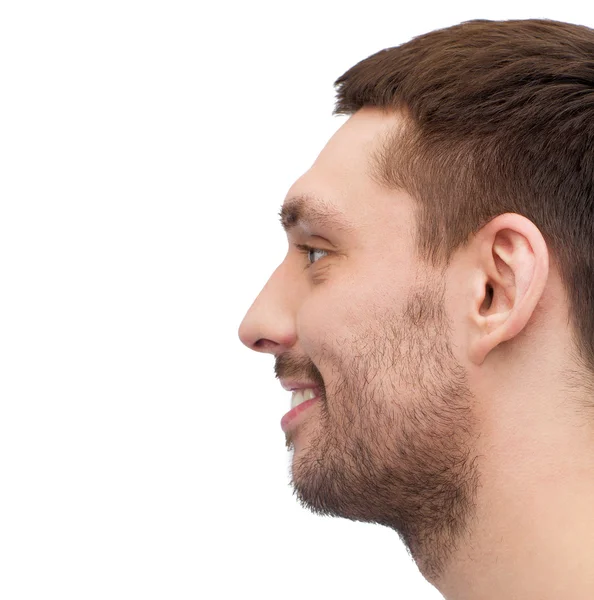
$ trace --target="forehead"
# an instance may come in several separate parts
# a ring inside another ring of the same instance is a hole
[[[329,140],[310,169],[295,182],[287,194],[280,213],[282,225],[288,231],[298,226],[306,232],[317,224],[344,232],[351,232],[354,226],[377,224],[393,214],[396,192],[381,187],[372,176],[375,152],[386,138],[396,130],[402,122],[399,114],[375,108],[363,108],[350,117]]]
[[[361,163],[362,168],[366,166],[371,157],[372,152],[378,147],[380,141],[387,135],[393,132],[403,125],[402,116],[395,110],[385,110],[373,107],[365,107],[356,112],[342,125],[330,139],[313,165],[320,164],[328,168],[336,161],[348,163]]]

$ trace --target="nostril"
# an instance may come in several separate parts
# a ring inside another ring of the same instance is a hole
[[[260,338],[255,342],[253,346],[255,350],[264,351],[272,351],[277,345],[276,343],[266,339]]]

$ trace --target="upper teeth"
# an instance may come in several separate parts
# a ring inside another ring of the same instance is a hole
[[[291,401],[291,408],[294,408],[305,401],[316,397],[315,391],[311,387],[306,389],[301,389],[293,391]]]

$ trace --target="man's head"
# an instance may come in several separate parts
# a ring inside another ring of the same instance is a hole
[[[473,22],[431,33],[365,59],[339,78],[336,114],[352,115],[330,140],[311,168],[289,190],[281,215],[289,240],[289,251],[246,315],[238,333],[247,347],[274,355],[276,377],[315,388],[317,399],[291,411],[284,424],[288,444],[294,449],[292,471],[295,490],[301,501],[316,512],[387,525],[397,531],[427,577],[436,581],[478,518],[477,499],[484,483],[498,479],[509,453],[520,450],[514,427],[530,426],[533,436],[556,420],[557,412],[588,409],[576,388],[587,388],[594,370],[594,296],[588,283],[594,279],[594,155],[594,31],[577,26],[541,21]],[[528,387],[537,394],[551,391],[551,381],[567,394],[566,405],[542,399],[537,416],[533,399],[521,401]],[[570,405],[570,393],[580,400]]]

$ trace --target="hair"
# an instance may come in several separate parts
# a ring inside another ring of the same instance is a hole
[[[542,233],[565,288],[577,359],[594,377],[594,30],[582,26],[548,20],[520,20],[498,21],[476,20],[421,35],[402,45],[377,52],[352,67],[335,81],[337,99],[333,115],[349,115],[366,106],[400,110],[404,116],[403,127],[387,136],[372,157],[372,177],[386,187],[406,190],[416,202],[418,257],[436,266],[447,266],[453,254],[494,217],[507,212],[518,213],[532,221]]]

